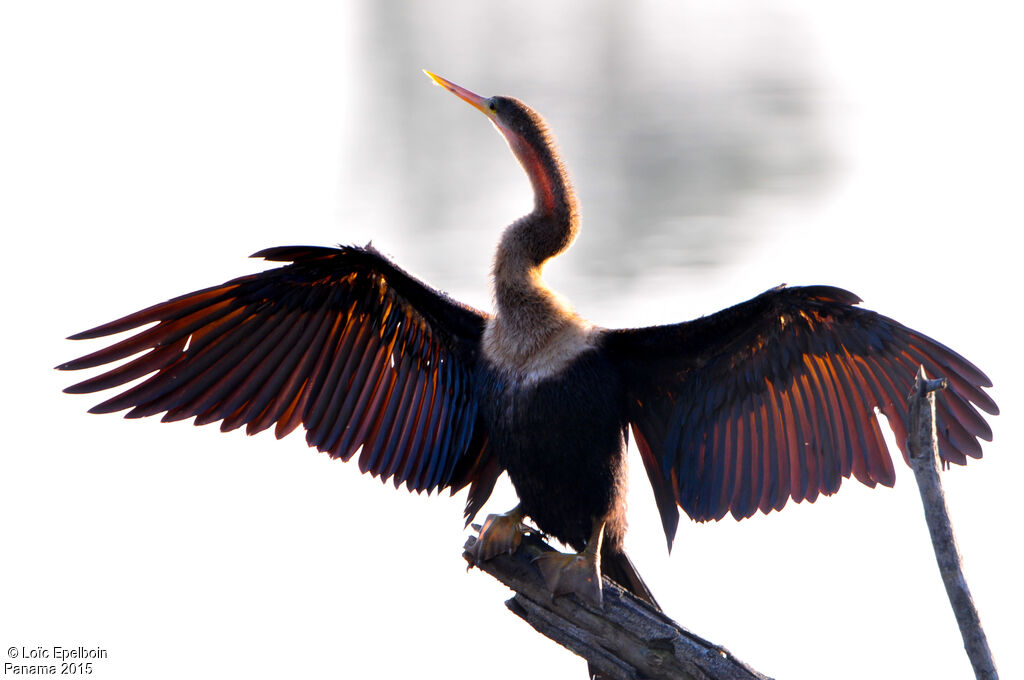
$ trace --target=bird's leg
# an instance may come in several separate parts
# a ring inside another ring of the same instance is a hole
[[[512,554],[517,550],[527,529],[522,520],[524,516],[521,506],[517,506],[505,514],[492,514],[487,517],[479,531],[476,542],[472,548],[472,552],[476,562],[486,561],[500,554]]]
[[[597,523],[583,550],[579,554],[554,552],[545,553],[535,558],[535,563],[538,567],[553,597],[574,592],[580,599],[601,608],[603,601],[603,593],[601,569],[601,551],[605,522]]]

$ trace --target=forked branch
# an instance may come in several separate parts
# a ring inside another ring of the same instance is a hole
[[[517,593],[505,605],[541,633],[584,658],[607,677],[625,680],[656,678],[688,680],[770,680],[720,646],[698,637],[605,578],[604,585],[604,606],[601,610],[570,596],[552,598],[533,562],[541,552],[553,550],[535,535],[527,535],[514,555],[501,555],[477,565],[470,550],[477,539],[469,537],[463,555],[471,565],[482,569]],[[965,580],[940,481],[934,415],[934,391],[945,387],[945,380],[927,380],[921,370],[910,398],[909,451],[925,510],[926,519],[941,574],[977,679],[998,680],[998,676],[978,615]]]

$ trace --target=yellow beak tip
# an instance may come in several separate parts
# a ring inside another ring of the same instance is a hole
[[[488,109],[488,100],[425,69],[422,71],[437,84],[470,104],[488,116],[492,115]]]

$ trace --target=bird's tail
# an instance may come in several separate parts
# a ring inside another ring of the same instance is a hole
[[[602,546],[601,565],[601,572],[636,597],[651,605],[660,612],[661,609],[651,592],[624,551],[618,548],[610,548],[607,543]]]
[[[631,561],[623,550],[610,547],[606,544],[602,545],[601,563],[601,572],[636,597],[651,605],[660,612],[661,608]],[[588,664],[588,672],[591,680],[607,680],[607,676],[602,675],[593,665]]]

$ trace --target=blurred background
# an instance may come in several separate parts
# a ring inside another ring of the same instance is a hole
[[[579,194],[584,232],[569,253],[547,269],[548,281],[595,323],[611,327],[673,322],[714,312],[778,284],[828,283],[851,289],[873,308],[956,348],[990,374],[1002,413],[984,459],[943,475],[972,590],[1003,677],[1023,676],[1019,518],[1021,367],[1007,353],[1017,344],[1022,170],[1020,9],[1003,2],[720,0],[714,3],[394,2],[96,2],[7,2],[0,9],[0,219],[5,227],[3,409],[6,434],[0,466],[3,537],[0,642],[7,647],[103,647],[110,655],[94,665],[94,678],[254,677],[585,677],[585,663],[535,633],[501,606],[509,592],[462,562],[461,497],[434,499],[397,492],[306,449],[300,435],[285,440],[84,414],[97,399],[60,394],[75,378],[51,367],[100,346],[61,338],[156,302],[262,268],[246,255],[272,245],[372,242],[408,270],[475,307],[490,308],[487,278],[492,248],[503,226],[530,209],[529,186],[501,139],[478,113],[428,82],[424,67],[483,95],[512,94],[538,110],[552,127]],[[912,474],[900,466],[896,488],[870,490],[848,482],[839,495],[744,521],[681,525],[670,557],[641,464],[635,461],[627,548],[666,611],[683,625],[724,646],[765,674],[778,678],[969,677],[971,672],[934,563]],[[504,512],[516,502],[505,481],[484,512]]]

